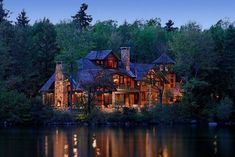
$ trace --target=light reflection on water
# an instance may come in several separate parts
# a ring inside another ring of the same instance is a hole
[[[18,129],[0,129],[0,156],[49,157],[185,157],[192,156],[190,157],[204,156],[208,157],[227,156],[234,156],[235,140],[234,128],[219,128],[175,127],[147,127],[149,128],[137,127],[133,128],[131,127],[125,128],[99,127],[95,128],[83,127],[64,127],[62,128]],[[11,146],[15,146],[13,152]]]

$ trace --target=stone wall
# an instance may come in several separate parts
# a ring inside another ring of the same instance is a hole
[[[63,70],[62,63],[58,63],[56,64],[55,77],[55,104],[54,104],[56,108],[66,108],[68,105],[68,94],[67,87],[68,83],[65,79],[65,77],[62,70]]]

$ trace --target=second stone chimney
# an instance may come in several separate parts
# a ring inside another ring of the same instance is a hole
[[[119,48],[121,49],[121,59],[123,63],[126,70],[129,71],[130,71],[130,47],[123,47]]]

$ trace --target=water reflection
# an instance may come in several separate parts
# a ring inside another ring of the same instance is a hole
[[[67,127],[69,128],[34,129],[0,129],[0,156],[21,156],[28,157],[26,156],[43,157],[172,157],[205,156],[209,157],[226,156],[234,156],[233,151],[235,144],[234,128],[226,128],[222,129],[216,128],[203,128],[205,129],[188,127],[160,127],[138,128],[110,128],[106,127],[100,128],[79,127],[75,128]],[[16,146],[13,151],[11,151],[12,146]]]

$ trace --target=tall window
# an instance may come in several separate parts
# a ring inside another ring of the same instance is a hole
[[[112,55],[111,55],[107,58],[106,62],[106,66],[109,68],[117,68],[117,59]]]

